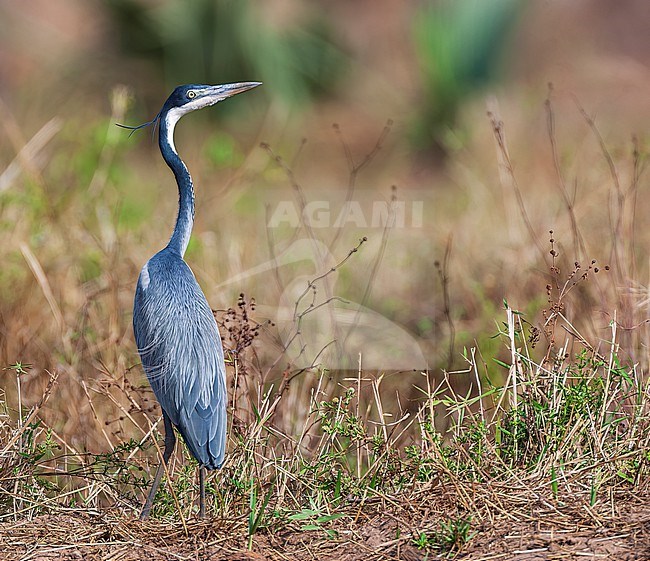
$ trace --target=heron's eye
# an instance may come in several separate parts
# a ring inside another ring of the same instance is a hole
[[[187,92],[187,96],[190,100],[191,99],[195,98],[197,94],[196,93],[194,90],[190,90]]]

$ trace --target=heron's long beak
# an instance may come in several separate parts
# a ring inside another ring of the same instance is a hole
[[[244,82],[240,83],[236,83],[212,86],[206,93],[209,97],[221,100],[249,90],[259,86],[263,83],[260,82]]]

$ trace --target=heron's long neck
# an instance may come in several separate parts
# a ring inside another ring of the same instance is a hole
[[[178,186],[179,194],[179,211],[171,239],[167,247],[183,256],[188,245],[193,226],[195,205],[194,204],[194,193],[192,181],[189,171],[175,149],[173,137],[175,126],[181,115],[171,112],[161,115],[160,122],[159,145],[164,160],[173,172]]]

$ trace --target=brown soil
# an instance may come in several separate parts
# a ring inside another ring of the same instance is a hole
[[[421,502],[400,504],[394,499],[368,503],[362,508],[348,507],[349,515],[327,528],[337,530],[337,538],[328,538],[324,531],[302,531],[298,525],[277,531],[261,531],[254,536],[251,552],[247,547],[245,520],[230,520],[186,521],[186,530],[181,522],[141,521],[111,513],[69,512],[0,524],[0,560],[64,561],[157,561],[178,560],[211,561],[315,560],[411,560],[445,558],[439,552],[419,550],[413,544],[411,536],[438,528],[438,521],[455,517],[459,511],[459,503],[451,504],[455,492],[438,488]],[[480,501],[471,501],[480,508],[472,516],[472,538],[461,550],[448,558],[478,561],[501,560],[536,561],[580,559],[650,560],[650,511],[647,507],[649,496],[640,495],[620,496],[592,507],[584,504],[564,504],[543,499],[525,505],[515,501],[508,508],[492,503],[485,494]]]

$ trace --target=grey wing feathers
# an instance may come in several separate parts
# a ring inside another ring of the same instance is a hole
[[[226,444],[226,391],[223,352],[217,326],[209,306],[190,269],[180,257],[164,255],[164,250],[145,265],[138,281],[134,306],[134,334],[145,372],[159,402],[183,437],[193,456],[208,469],[214,469],[222,465]]]

